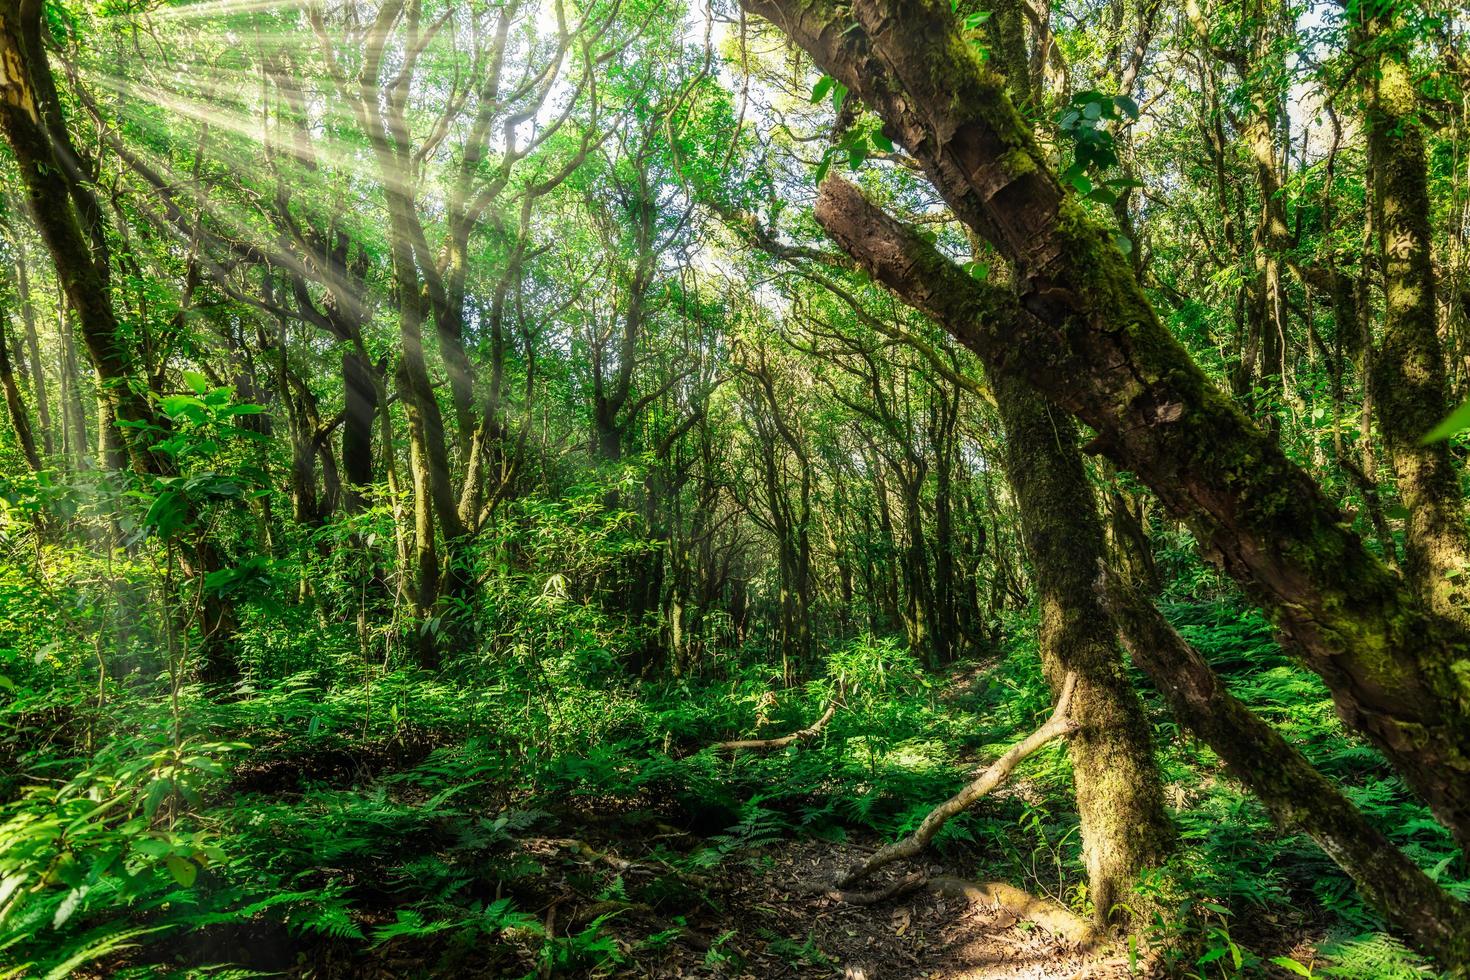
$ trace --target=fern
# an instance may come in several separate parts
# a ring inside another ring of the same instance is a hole
[[[1317,971],[1323,975],[1347,978],[1354,980],[1419,980],[1424,977],[1433,976],[1434,972],[1418,955],[1409,950],[1396,938],[1380,931],[1344,937],[1331,937],[1320,947],[1319,952],[1329,963]]]

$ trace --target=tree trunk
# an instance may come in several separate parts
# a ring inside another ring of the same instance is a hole
[[[378,398],[378,381],[375,371],[364,350],[353,348],[342,354],[342,373],[344,385],[344,415],[341,448],[342,470],[345,481],[344,502],[349,513],[359,512],[366,506],[362,490],[374,483],[372,448]],[[385,447],[384,452],[391,451],[391,447]]]
[[[1006,434],[1006,468],[1015,493],[1028,552],[1035,566],[1040,620],[1040,649],[1048,681],[1055,691],[1070,671],[1078,678],[1072,714],[1079,727],[1069,742],[1090,896],[1099,925],[1114,919],[1141,869],[1158,864],[1171,848],[1174,832],[1164,809],[1162,783],[1154,757],[1150,729],[1140,701],[1125,675],[1110,619],[1091,587],[1106,548],[1095,497],[1085,473],[1072,420],[1051,408],[1022,381],[992,371],[991,384]]]
[[[58,331],[60,343],[60,393],[63,417],[63,448],[72,465],[81,471],[90,467],[89,443],[86,417],[80,393],[80,370],[76,354],[73,325],[64,307],[60,312]]]
[[[1087,480],[1071,419],[1053,413],[1024,382],[1001,371],[990,371],[991,385],[1006,433],[1006,466],[1016,497],[1027,548],[1035,565],[1041,620],[1040,645],[1048,680],[1056,690],[1069,672],[1076,672],[1077,686],[1072,714],[1079,726],[1070,746],[1090,891],[1098,921],[1105,924],[1126,899],[1138,871],[1157,862],[1169,848],[1174,834],[1163,808],[1162,784],[1153,757],[1149,728],[1139,700],[1125,678],[1110,622],[1090,586],[1105,550],[1095,497]],[[868,243],[887,247],[858,251],[833,223],[831,210],[821,210],[818,217],[865,267],[903,253],[897,242]],[[905,300],[925,288],[922,280],[905,278],[914,268],[875,269],[875,276]],[[942,313],[965,314],[964,307],[944,312],[928,306],[946,328],[954,329]],[[875,230],[874,215],[847,215]]]
[[[106,275],[106,255],[93,255],[93,245],[74,201],[85,192],[76,187],[75,160],[61,159],[56,148],[68,146],[70,141],[54,132],[47,117],[46,95],[55,95],[43,49],[38,51],[41,4],[35,0],[3,0],[0,4],[0,56],[7,68],[0,86],[0,127],[11,147],[24,185],[33,219],[54,260],[61,289],[78,318],[84,344],[97,371],[102,394],[113,407],[117,420],[157,425],[160,421],[143,394],[132,386],[137,375],[129,349],[120,336]],[[171,461],[148,451],[151,435],[133,428],[127,435],[128,451],[139,471],[161,473],[171,469]]]
[[[18,298],[22,316],[31,377],[31,387],[36,404],[38,421],[41,432],[44,455],[49,458],[55,451],[45,370],[41,356],[39,339],[27,265],[23,248],[17,243],[17,256],[15,264]]]
[[[153,408],[115,314],[109,283],[109,257],[97,202],[86,184],[65,125],[42,41],[42,4],[37,0],[0,0],[0,128],[12,150],[32,217],[53,260],[62,294],[77,318],[86,350],[98,376],[99,394],[108,407],[99,421],[105,426],[104,445],[120,435],[137,472],[162,477],[178,475],[173,458],[152,448],[156,437],[169,433],[169,419]],[[230,604],[212,592],[206,595],[201,622],[204,677],[217,680],[232,672],[234,664],[228,644],[235,622]],[[182,546],[188,573],[201,576],[220,569],[220,557],[202,536]],[[75,450],[85,458],[85,440],[80,440]]]
[[[6,405],[18,443],[29,467],[34,474],[44,468],[35,441],[28,412],[23,400],[9,351],[8,332],[8,317],[0,317],[0,387],[3,387]]]

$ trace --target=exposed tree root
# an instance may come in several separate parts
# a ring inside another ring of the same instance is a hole
[[[843,890],[827,884],[809,882],[797,885],[798,890],[808,894],[816,894],[844,904],[857,905],[872,905],[895,897],[899,897],[924,888],[930,882],[926,874],[915,872],[880,889],[869,891]]]
[[[591,863],[604,863],[616,871],[624,872],[639,868],[638,862],[631,861],[606,852],[599,851],[583,841],[569,838],[527,838],[522,843],[548,845],[571,853],[581,859]]]
[[[837,707],[838,698],[835,694],[828,704],[824,713],[812,725],[782,737],[769,739],[736,740],[717,743],[711,747],[718,751],[773,751],[810,738],[820,733],[833,718]]]
[[[1093,923],[1058,904],[1003,882],[979,882],[948,876],[932,876],[916,871],[881,888],[870,891],[854,891],[819,883],[804,883],[797,886],[802,893],[819,895],[844,904],[865,906],[904,896],[924,889],[933,894],[1007,912],[1017,919],[1032,922],[1058,938],[1083,947],[1093,946],[1101,937]]]
[[[1094,945],[1100,937],[1093,923],[1058,904],[1002,882],[976,882],[948,876],[940,876],[929,880],[926,887],[930,892],[952,898],[957,898],[986,907],[1003,909],[1019,919],[1033,922],[1053,935],[1083,947]]]
[[[1019,764],[1049,741],[1066,735],[1076,729],[1076,722],[1068,715],[1076,680],[1075,674],[1069,673],[1064,680],[1058,701],[1050,718],[1029,736],[1011,748],[961,791],[936,807],[928,814],[915,832],[908,837],[880,849],[864,860],[855,864],[836,878],[835,887],[842,889],[895,861],[916,856],[927,846],[948,821],[1006,782]]]

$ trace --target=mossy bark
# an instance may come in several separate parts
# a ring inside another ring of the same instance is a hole
[[[10,357],[7,336],[8,324],[5,317],[0,317],[0,383],[17,442],[32,472],[39,472],[43,465],[35,442],[28,411],[24,403],[13,362]]]
[[[1404,572],[1427,606],[1464,626],[1470,624],[1470,547],[1458,474],[1445,441],[1421,446],[1420,439],[1450,412],[1443,356],[1438,330],[1435,274],[1431,250],[1430,207],[1424,137],[1417,115],[1417,97],[1401,29],[1388,6],[1368,4],[1357,10],[1382,12],[1353,24],[1352,45],[1368,64],[1365,113],[1369,173],[1385,301],[1383,337],[1373,358],[1370,378],[1376,417],[1403,504],[1407,510]]]
[[[1420,948],[1460,976],[1470,970],[1470,908],[1447,893],[1375,828],[1341,791],[1269,725],[1231,694],[1200,654],[1185,642],[1143,596],[1123,585],[1117,577],[1106,573],[1100,587],[1135,663],[1150,675],[1178,720],[1214,749],[1233,775],[1257,795],[1283,831],[1308,833],[1337,865],[1352,878],[1363,896]]]
[[[1310,667],[1326,679],[1345,722],[1368,735],[1463,842],[1470,839],[1470,638],[1456,623],[1422,608],[1415,595],[1367,551],[1334,502],[1215,386],[1160,323],[1124,258],[1075,198],[1065,194],[997,76],[987,70],[956,31],[947,3],[919,0],[901,5],[855,0],[850,9],[831,0],[742,0],[747,9],[773,20],[884,119],[886,133],[916,158],[959,218],[993,244],[1017,269],[1021,316],[992,316],[1011,297],[994,297],[949,263],[928,271],[927,296],[958,292],[973,310],[961,339],[1002,372],[1016,372],[1097,431],[1091,447],[1137,475],[1178,516],[1195,527],[1203,547],[1269,608]],[[898,262],[924,265],[923,257],[897,255]]]
[[[1139,699],[1126,677],[1109,618],[1089,586],[1106,548],[1095,496],[1087,480],[1072,418],[1051,408],[1019,378],[992,371],[991,383],[1006,435],[1006,469],[1016,497],[1027,549],[1034,564],[1040,614],[1040,648],[1048,681],[1056,691],[1069,670],[1078,677],[1072,712],[1079,726],[1069,742],[1089,890],[1099,924],[1107,925],[1127,897],[1140,870],[1158,864],[1172,847],[1173,829],[1164,809],[1162,783],[1153,754],[1151,733]]]
[[[1153,756],[1149,728],[1138,697],[1126,679],[1110,620],[1091,587],[1105,544],[1096,499],[1085,474],[1073,419],[1052,409],[1017,375],[992,369],[990,383],[1005,430],[1005,464],[1017,501],[1026,547],[1034,566],[1040,613],[1040,648],[1048,680],[1056,691],[1069,671],[1078,679],[1071,713],[1078,725],[1070,744],[1089,891],[1099,923],[1106,923],[1125,900],[1139,871],[1163,858],[1174,836],[1163,806],[1162,785]],[[959,336],[974,329],[962,319],[977,313],[962,291],[931,292],[930,270],[954,266],[920,237],[884,214],[852,188],[829,180],[823,187],[817,219],[860,264],[899,295]],[[1014,307],[996,315],[1023,315]]]

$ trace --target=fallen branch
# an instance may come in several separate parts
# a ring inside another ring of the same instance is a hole
[[[1075,674],[1069,673],[1065,679],[1055,708],[1048,721],[1022,741],[1011,748],[961,791],[932,810],[914,833],[898,842],[885,846],[838,877],[834,883],[839,890],[895,861],[916,856],[927,846],[949,820],[961,813],[1005,782],[1019,764],[1051,740],[1064,736],[1076,729],[1076,723],[1068,714],[1076,679]]]
[[[773,751],[810,738],[820,733],[832,719],[837,707],[838,696],[834,694],[822,716],[815,721],[812,725],[782,737],[769,739],[736,740],[717,743],[711,747],[718,751]]]
[[[538,844],[558,848],[569,852],[588,863],[603,863],[621,873],[643,868],[652,873],[657,873],[656,869],[650,868],[633,861],[605,852],[599,851],[583,841],[569,838],[526,838],[523,844]]]

